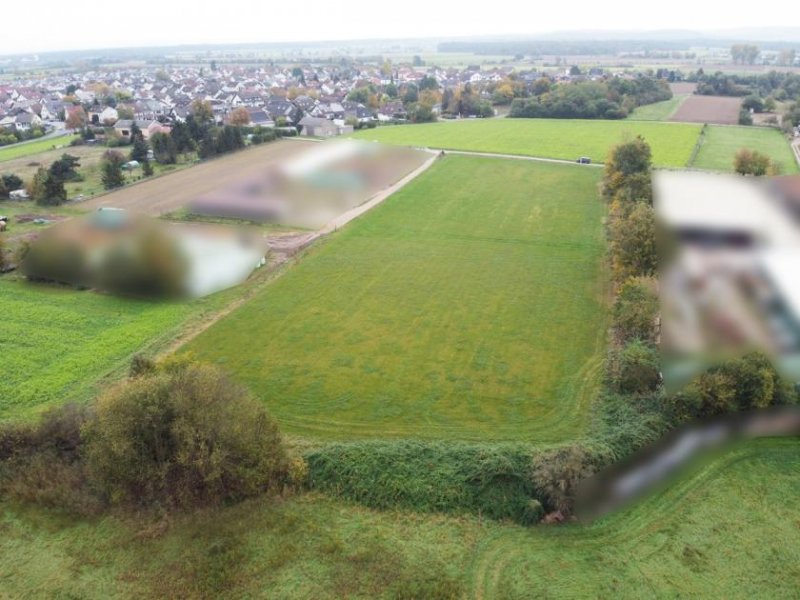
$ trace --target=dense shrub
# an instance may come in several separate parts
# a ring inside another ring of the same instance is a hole
[[[659,351],[654,347],[637,339],[626,344],[620,349],[612,351],[608,364],[609,370],[608,377],[610,388],[614,391],[621,394],[641,394],[655,391],[661,384]]]
[[[0,430],[0,495],[17,502],[38,504],[47,507],[83,515],[95,514],[102,509],[102,501],[89,488],[82,450],[81,430],[88,417],[88,410],[82,406],[70,404],[46,412],[37,424],[26,423],[6,424]]]
[[[160,228],[152,227],[138,233],[131,243],[116,244],[104,257],[98,268],[94,284],[101,288],[114,293],[125,295],[151,297],[176,297],[186,292],[185,285],[189,264],[188,260],[175,238]]]
[[[675,424],[665,409],[663,393],[659,391],[651,394],[621,395],[606,391],[601,393],[594,403],[592,413],[592,436],[610,450],[613,460],[619,460],[655,442]]]
[[[26,245],[21,255],[20,267],[23,274],[30,279],[36,281],[52,281],[82,286],[87,284],[89,277],[86,271],[86,258],[84,250],[78,244],[62,242],[45,232],[40,238]]]
[[[530,477],[530,449],[524,445],[502,444],[482,444],[406,441],[370,441],[332,444],[312,451],[305,456],[309,467],[309,485],[313,488],[332,493],[378,509],[399,507],[428,512],[471,512],[498,519],[509,519],[522,523],[534,523],[541,517],[541,507],[537,500],[536,489]]]
[[[659,300],[655,290],[657,284],[652,278],[633,278],[628,280],[620,287],[613,306],[612,315],[612,323],[617,341],[622,344],[635,340],[639,340],[654,344],[657,332],[656,321],[659,310]]]
[[[560,511],[564,516],[569,515],[573,507],[579,482],[593,475],[610,461],[610,454],[606,449],[592,448],[578,443],[564,446],[540,453],[533,458],[531,476],[547,510]]]
[[[765,154],[746,148],[742,148],[736,152],[734,159],[734,170],[741,175],[751,175],[755,176],[772,175],[777,174],[779,170],[777,165]]]
[[[111,500],[145,505],[188,506],[233,501],[278,488],[286,481],[287,457],[278,429],[261,404],[250,397],[247,392],[230,381],[215,366],[189,365],[184,368],[137,377],[109,391],[98,400],[95,417],[85,426],[86,452],[90,477],[99,490]]]
[[[760,353],[752,353],[742,357],[728,360],[707,370],[692,381],[686,389],[667,398],[665,405],[676,422],[681,422],[693,419],[720,415],[743,410],[762,408],[776,405],[795,404],[798,400],[798,394],[787,381],[782,379],[766,356]]]

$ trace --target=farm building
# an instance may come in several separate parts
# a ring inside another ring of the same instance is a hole
[[[299,123],[302,127],[301,135],[312,137],[330,137],[347,134],[353,132],[353,127],[346,125],[340,125],[328,119],[309,116],[305,116]]]
[[[683,369],[689,375],[724,356],[742,354],[755,348],[769,354],[787,377],[800,381],[800,227],[792,194],[800,183],[798,176],[767,180],[747,177],[691,172],[657,172],[654,177],[654,202],[658,217],[676,242],[667,264],[662,265],[661,288],[662,310],[662,341],[667,354],[672,357],[665,367],[665,379],[677,369]]]
[[[178,296],[201,297],[243,283],[253,270],[265,262],[266,244],[260,236],[245,234],[237,229],[215,225],[175,224],[166,225],[159,221],[131,215],[122,209],[102,208],[87,218],[76,219],[59,224],[44,232],[32,243],[22,265],[23,272],[32,280],[47,280],[100,289],[123,295],[146,296]]]

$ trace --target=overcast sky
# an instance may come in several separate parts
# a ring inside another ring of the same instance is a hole
[[[34,4],[16,1],[2,2],[3,33],[0,37],[0,54],[54,50],[208,43],[266,42],[518,34],[534,34],[560,30],[593,29],[633,30],[672,29],[711,30],[744,27],[800,25],[778,20],[797,13],[796,2],[789,0],[772,0],[768,5],[769,10],[744,10],[734,5],[699,0],[674,0],[664,3],[654,3],[648,0],[571,0],[560,2],[507,1],[503,2],[449,2],[445,0],[404,0],[397,2],[358,0],[306,0],[295,2],[284,0],[238,0],[181,2],[165,0],[137,0],[133,2],[94,0],[76,0],[72,2],[41,0]]]

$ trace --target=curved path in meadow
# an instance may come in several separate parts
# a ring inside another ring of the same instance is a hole
[[[525,160],[537,162],[564,164],[578,164],[573,160],[549,158],[529,156],[525,155],[471,151],[440,149],[442,148],[424,148],[428,151],[444,152],[447,154],[462,155],[495,158]],[[582,165],[588,167],[603,168],[603,163],[597,162]]]
[[[477,543],[468,572],[470,596],[478,600],[507,597],[538,598],[612,597],[616,598],[669,597],[762,597],[767,589],[771,598],[796,595],[798,545],[796,495],[800,457],[798,438],[753,440],[697,466],[662,491],[625,510],[590,525],[575,524],[494,530]],[[736,548],[723,553],[720,548]]]

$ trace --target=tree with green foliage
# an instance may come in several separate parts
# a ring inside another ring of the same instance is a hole
[[[80,177],[77,170],[80,166],[80,161],[79,157],[63,153],[61,158],[53,162],[49,169],[51,174],[62,181],[69,181],[79,179]]]
[[[187,124],[179,121],[176,121],[173,125],[169,135],[174,143],[177,153],[182,154],[194,151],[196,147],[195,141],[192,136],[192,132]]]
[[[631,277],[650,276],[656,275],[658,266],[658,251],[656,241],[656,221],[654,208],[645,202],[638,202],[633,205],[614,203],[610,212],[608,230],[612,272],[616,282],[623,282]]]
[[[194,118],[200,125],[204,125],[213,122],[214,118],[213,110],[209,102],[198,98],[191,103],[191,113]]]
[[[603,188],[603,196],[609,200],[613,199],[617,192],[626,182],[629,177],[639,174],[650,176],[652,161],[652,153],[649,145],[640,135],[632,140],[614,146],[610,151],[604,167]]]
[[[764,111],[764,100],[757,95],[749,95],[742,100],[741,108],[748,111],[752,110],[752,111],[756,113],[760,113]]]
[[[747,410],[779,405],[794,404],[798,403],[798,393],[788,381],[782,379],[768,358],[763,353],[751,353],[742,357],[727,360],[709,369],[694,379],[685,390],[667,397],[666,402],[668,408],[677,422]]]
[[[614,333],[619,343],[626,343],[634,340],[638,340],[648,343],[655,343],[657,330],[656,321],[659,310],[659,300],[656,291],[657,282],[651,278],[631,278],[621,285],[615,299],[612,312]]]
[[[425,90],[438,90],[440,86],[436,78],[432,76],[427,75],[418,81],[418,90],[421,92]]]
[[[347,100],[360,103],[366,105],[369,103],[370,97],[373,92],[368,85],[362,87],[356,88],[350,91],[347,96]]]
[[[53,175],[50,169],[40,167],[34,176],[29,186],[28,193],[30,197],[37,205],[44,206],[55,206],[61,204],[67,200],[67,194],[64,185],[64,181],[58,177]]]
[[[407,84],[402,99],[403,103],[407,105],[415,103],[419,100],[418,87],[414,84]]]
[[[14,190],[21,189],[24,185],[23,180],[18,176],[14,174],[5,174],[1,176],[4,185],[9,192]]]
[[[147,141],[146,142],[140,130],[135,136],[132,129],[131,139],[132,147],[129,156],[130,160],[137,161],[141,163],[146,161],[148,157],[149,147]]]
[[[150,137],[150,142],[155,160],[160,164],[173,164],[177,162],[178,149],[173,135],[162,132],[156,132]]]
[[[113,150],[107,150],[103,155],[101,163],[101,179],[105,189],[112,189],[123,186],[125,181],[122,166],[125,162],[125,158],[120,152]]]

